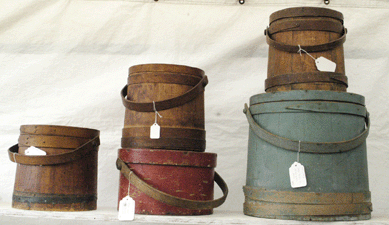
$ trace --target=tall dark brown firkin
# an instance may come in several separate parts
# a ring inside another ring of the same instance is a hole
[[[270,15],[270,21],[269,26],[265,31],[266,38],[269,45],[267,78],[265,82],[265,88],[266,92],[297,90],[321,90],[346,91],[347,85],[347,79],[345,71],[343,45],[346,35],[346,30],[343,25],[343,17],[342,13],[329,9],[324,8],[306,7],[299,7],[295,8],[289,8],[275,12]],[[335,71],[318,71],[315,62],[313,58],[317,59],[323,57],[337,64]]]
[[[129,72],[128,83],[122,91],[122,100],[126,108],[124,126],[122,136],[122,148],[141,148],[162,149],[183,150],[204,152],[205,148],[204,109],[204,88],[208,82],[203,70],[197,68],[179,65],[163,64],[144,64],[130,67]],[[150,127],[156,120],[155,110],[159,112],[162,117],[157,117],[157,122],[161,128],[161,137],[158,139],[150,139]]]

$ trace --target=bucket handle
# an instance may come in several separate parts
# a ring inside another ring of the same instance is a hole
[[[222,205],[225,201],[228,194],[228,188],[225,182],[217,172],[215,172],[214,177],[215,182],[219,185],[223,193],[222,197],[214,200],[202,201],[191,200],[177,197],[163,192],[153,187],[138,177],[135,173],[131,173],[131,176],[129,176],[131,169],[119,157],[116,162],[117,169],[123,174],[125,178],[129,180],[131,184],[144,193],[150,197],[163,203],[173,206],[189,209],[193,209],[197,210],[204,209],[212,209]]]
[[[348,88],[348,83],[347,78],[346,76],[340,73],[330,72],[302,72],[304,73],[299,73],[285,74],[273,77],[267,78],[265,81],[265,91],[269,89],[277,86],[304,83],[323,82],[330,83],[334,83],[343,85]]]
[[[365,122],[367,127],[362,133],[355,137],[349,140],[337,142],[308,142],[300,141],[300,152],[321,154],[336,153],[346,152],[355,148],[363,143],[366,139],[368,135],[369,131],[370,122],[369,121],[369,114],[370,113],[366,112]],[[271,144],[278,147],[282,148],[286,150],[295,151],[299,151],[299,140],[293,140],[283,137],[279,136],[268,131],[263,128],[258,124],[257,124],[252,116],[247,104],[245,104],[243,112],[245,113],[251,129],[258,137]]]
[[[305,103],[292,105],[285,107],[285,109],[290,110],[302,111],[309,112],[316,112],[331,113],[335,113],[346,114],[362,116],[366,118],[366,116],[367,112],[365,107],[361,105],[357,105],[353,104],[353,109],[355,109],[356,110],[351,110],[348,108],[336,107],[338,108],[332,107],[331,109],[331,106],[337,106],[338,104],[339,103],[327,102],[312,102],[308,103]],[[351,104],[349,103],[345,103],[344,105]]]
[[[155,107],[158,111],[173,108],[184,104],[194,99],[200,93],[204,91],[204,87],[207,85],[208,81],[207,76],[203,76],[199,83],[191,89],[180,96],[164,100],[155,102]],[[154,106],[153,102],[149,102],[143,103],[131,101],[126,98],[128,89],[128,85],[125,85],[121,92],[121,96],[123,104],[127,109],[136,111],[141,112],[154,112]]]
[[[301,46],[301,48],[308,52],[318,52],[327,51],[333,49],[338,46],[344,43],[346,39],[347,30],[348,29],[344,28],[341,37],[335,40],[331,41],[330,42],[318,45],[313,45]],[[276,41],[270,37],[269,28],[266,28],[264,32],[265,36],[266,36],[266,40],[269,45],[279,50],[288,52],[292,53],[296,53],[300,50],[300,46],[290,45]]]
[[[77,160],[83,157],[89,152],[100,144],[99,140],[99,136],[95,137],[79,147],[69,152],[54,155],[36,156],[24,155],[18,153],[19,148],[18,143],[8,149],[8,153],[9,159],[13,162],[26,165],[45,166],[66,163]]]

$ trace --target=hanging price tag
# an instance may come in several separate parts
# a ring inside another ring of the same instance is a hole
[[[135,214],[135,201],[128,195],[122,199],[119,203],[119,208],[118,219],[122,221],[134,220]]]
[[[326,58],[321,56],[322,57],[318,57],[320,58],[315,59],[315,63],[318,70],[321,71],[331,72],[335,72],[336,68],[336,63],[333,62]]]
[[[40,149],[33,146],[32,146],[28,148],[27,148],[25,152],[25,155],[37,156],[41,156],[46,155],[48,154],[44,151]]]
[[[297,52],[298,53],[301,55],[301,52],[304,52],[315,61],[316,68],[320,71],[331,72],[335,72],[336,68],[336,63],[335,63],[328,59],[324,57],[320,56],[320,57],[316,59],[310,54],[306,51],[307,50],[302,49],[300,45],[298,45],[299,49]]]
[[[291,186],[293,188],[297,188],[304,187],[307,185],[307,181],[305,173],[305,170],[303,165],[297,162],[294,162],[289,169],[289,171]]]
[[[159,139],[160,137],[160,126],[156,123],[154,123],[150,128],[150,138],[153,139]]]
[[[158,115],[161,119],[162,117],[158,112],[156,109],[154,100],[153,102],[153,107],[155,114],[155,120],[154,124],[150,127],[150,139],[159,139],[160,137],[160,127],[157,123],[157,121]]]

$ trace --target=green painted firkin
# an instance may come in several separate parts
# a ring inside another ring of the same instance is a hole
[[[366,148],[366,140],[369,129],[369,115],[366,109],[364,97],[356,94],[343,92],[309,90],[267,93],[255,95],[250,98],[250,108],[246,104],[244,110],[250,127],[249,134],[246,184],[243,189],[245,195],[244,214],[257,217],[282,219],[326,221],[370,219],[372,208],[369,187]],[[297,161],[304,166],[307,183],[306,187],[292,188],[289,175],[289,167]]]

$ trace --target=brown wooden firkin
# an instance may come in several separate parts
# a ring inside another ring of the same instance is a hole
[[[347,78],[345,75],[343,44],[345,40],[346,30],[343,25],[343,17],[342,13],[326,8],[306,7],[298,7],[294,8],[289,8],[278,11],[270,15],[270,20],[269,27],[264,31],[269,45],[267,78],[265,82],[265,92],[297,90],[321,90],[346,91],[347,87]],[[299,46],[316,59],[322,56],[336,63],[336,68],[335,72],[320,72],[316,67],[314,59],[304,52],[298,53]]]
[[[92,129],[64,126],[42,125],[22,125],[18,144],[11,147],[8,152],[10,160],[17,163],[15,182],[12,203],[13,208],[33,210],[56,211],[79,211],[92,210],[96,209],[97,193],[97,163],[99,139],[99,131]],[[31,156],[25,155],[25,151],[29,146],[33,146],[45,151],[48,154],[44,156]]]
[[[204,109],[204,88],[207,83],[207,78],[204,74],[203,70],[197,68],[179,65],[163,64],[143,64],[130,67],[129,72],[128,83],[121,92],[123,103],[126,107],[124,125],[122,132],[122,142],[121,146],[124,148],[141,148],[162,149],[183,150],[204,152],[205,148]],[[150,128],[155,121],[156,114],[153,106],[163,118],[158,117],[157,122],[161,129],[160,139],[150,139]]]

